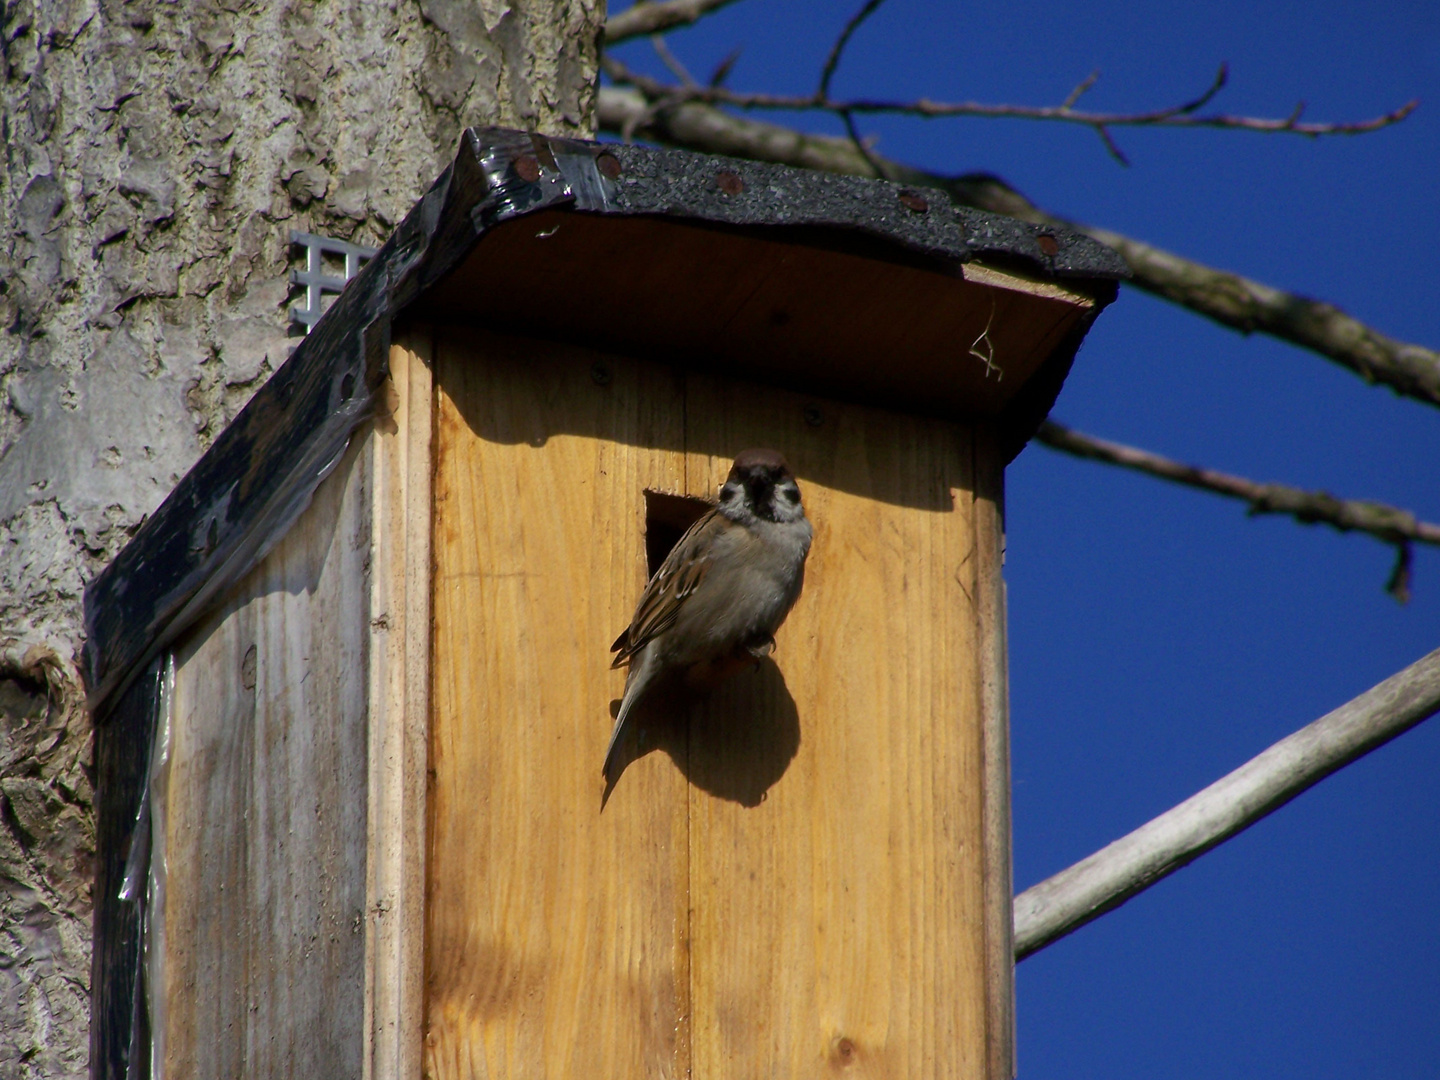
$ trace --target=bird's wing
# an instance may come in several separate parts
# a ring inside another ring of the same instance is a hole
[[[621,666],[643,647],[674,623],[681,605],[698,587],[711,566],[714,534],[728,523],[716,508],[703,515],[683,534],[649,582],[637,605],[631,624],[618,637],[611,649],[617,653],[611,667]]]

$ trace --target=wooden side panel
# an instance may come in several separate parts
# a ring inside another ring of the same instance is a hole
[[[681,488],[683,401],[678,382],[662,367],[542,342],[455,331],[437,337],[433,678],[428,879],[426,1075],[451,1080],[479,1077],[683,1077],[686,1073],[687,970],[684,940],[686,800],[683,778],[663,753],[632,763],[602,813],[601,764],[623,675],[608,670],[608,646],[627,619],[645,579],[642,490]]]
[[[714,494],[736,452],[751,446],[776,446],[792,460],[816,532],[804,595],[777,637],[776,670],[739,676],[716,694],[696,717],[691,733],[690,852],[693,1075],[701,1079],[816,1076],[971,1078],[984,1075],[987,1041],[980,678],[978,665],[972,432],[967,428],[693,376],[689,381],[687,485],[694,494]],[[715,777],[767,777],[764,793],[709,779]]]
[[[303,516],[225,603],[178,648],[167,838],[168,864],[165,1045],[167,1075],[179,1077],[285,1077],[358,1076],[362,1073],[367,766],[366,708],[371,528],[369,429],[361,429],[334,474],[321,485]]]

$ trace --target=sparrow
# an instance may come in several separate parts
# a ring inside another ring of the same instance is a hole
[[[719,493],[719,501],[685,532],[645,587],[630,624],[614,642],[612,669],[628,664],[626,684],[601,772],[608,778],[628,715],[650,688],[664,675],[680,674],[691,688],[710,687],[745,666],[756,664],[774,650],[774,634],[800,596],[813,531],[802,504],[798,485],[784,456],[775,450],[751,449],[738,454]]]

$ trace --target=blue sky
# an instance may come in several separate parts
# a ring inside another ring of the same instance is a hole
[[[1055,105],[1093,68],[1102,75],[1083,103],[1100,110],[1144,110],[1193,97],[1228,60],[1232,82],[1215,104],[1226,112],[1284,117],[1302,99],[1310,120],[1361,120],[1418,97],[1422,107],[1402,125],[1367,136],[1318,140],[1235,132],[1115,131],[1133,166],[1118,166],[1091,131],[1016,121],[872,119],[862,125],[886,155],[941,172],[996,171],[1044,207],[1297,292],[1329,300],[1397,339],[1440,345],[1440,5],[1431,3],[954,4],[892,0],[857,34],[832,87],[838,93]],[[1007,481],[1016,888],[1030,886],[1160,813],[1279,739],[1440,645],[1440,551],[1417,549],[1411,603],[1402,607],[1383,592],[1393,555],[1375,540],[1276,519],[1248,519],[1239,505],[1033,447],[1013,464]],[[1017,971],[1021,1078],[1436,1077],[1440,1066],[1440,721],[1433,720],[1342,772],[1138,899],[1023,963]],[[1128,289],[1092,331],[1053,415],[1084,431],[1250,477],[1388,501],[1440,522],[1440,411],[1372,387],[1317,356],[1260,336],[1247,338]],[[807,93],[850,6],[797,0],[746,0],[668,38],[673,50],[702,77],[735,46],[744,50],[730,81],[734,88]],[[662,75],[647,42],[631,43],[619,55]],[[825,116],[780,117],[810,130],[839,131]]]

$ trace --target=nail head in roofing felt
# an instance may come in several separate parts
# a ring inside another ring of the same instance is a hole
[[[722,192],[728,195],[738,195],[744,191],[744,183],[742,179],[737,173],[730,171],[722,171],[716,174],[716,184]]]
[[[596,160],[597,166],[602,175],[612,180],[618,178],[622,171],[621,163],[615,156],[609,153],[601,153]]]
[[[1059,244],[1057,239],[1053,234],[1043,233],[1037,237],[1039,247],[1047,257],[1054,257],[1059,252]]]
[[[533,155],[526,154],[515,159],[514,166],[516,172],[524,181],[532,183],[538,181],[541,171],[538,159]]]
[[[900,202],[911,211],[917,213],[927,213],[929,206],[928,201],[916,191],[904,190],[899,193],[898,197]]]

